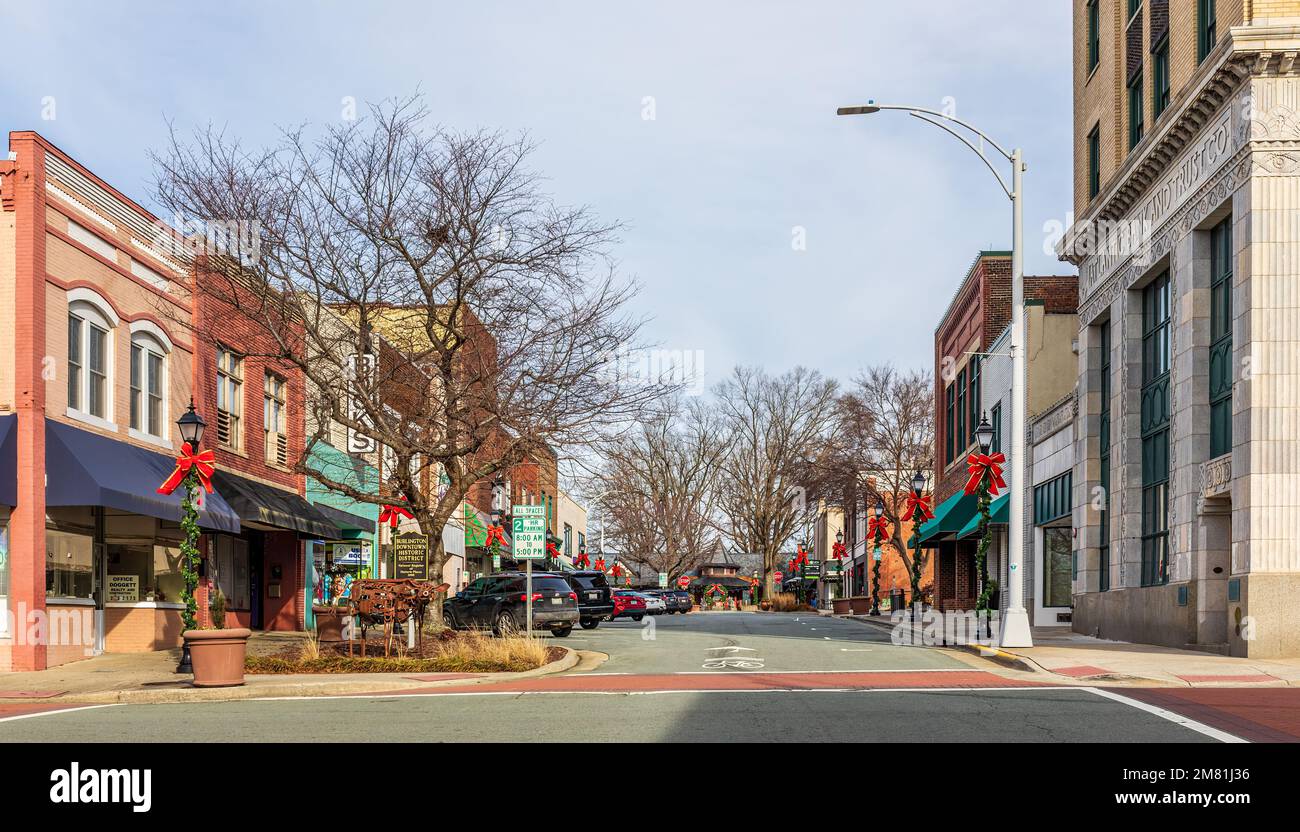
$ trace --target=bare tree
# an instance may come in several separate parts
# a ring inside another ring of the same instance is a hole
[[[659,415],[602,445],[604,461],[590,487],[595,491],[607,534],[615,541],[621,560],[676,577],[698,566],[721,545],[717,529],[717,479],[728,446],[718,415],[697,398],[671,406]]]
[[[882,503],[891,531],[891,542],[912,575],[914,598],[928,555],[923,548],[919,561],[914,563],[914,553],[903,536],[901,522],[915,472],[927,473],[932,465],[933,434],[932,381],[927,371],[901,373],[889,365],[870,367],[858,375],[836,404],[833,430],[828,434],[825,444],[814,454],[809,476],[812,493],[844,508],[865,510]]]
[[[822,443],[835,410],[837,385],[814,370],[798,367],[780,376],[769,376],[759,369],[738,367],[730,378],[718,385],[714,393],[729,447],[721,469],[719,506],[726,519],[727,537],[742,551],[760,553],[763,559],[764,585],[769,596],[775,591],[773,577],[780,551],[799,527],[808,510],[806,475],[808,463]]]
[[[435,544],[430,566],[440,572],[446,558],[440,532],[474,483],[552,448],[582,443],[634,420],[671,390],[671,385],[649,377],[630,384],[611,367],[611,357],[639,349],[642,321],[627,311],[637,287],[616,275],[609,255],[617,227],[595,219],[587,209],[558,206],[542,191],[540,177],[527,167],[531,143],[492,133],[453,133],[431,126],[418,97],[371,106],[369,118],[316,130],[292,129],[274,146],[254,151],[210,128],[155,154],[158,199],[182,222],[236,222],[256,229],[239,251],[207,255],[198,264],[197,290],[273,339],[269,357],[298,368],[309,382],[312,433],[292,467],[360,503],[403,502]],[[356,488],[316,461],[310,449],[339,428],[390,459],[380,495]]]

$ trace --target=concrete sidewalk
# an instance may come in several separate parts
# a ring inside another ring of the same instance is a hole
[[[478,684],[529,678],[569,670],[581,660],[577,652],[568,648],[565,657],[535,670],[513,673],[444,673],[276,674],[246,675],[244,686],[219,688],[193,688],[190,675],[174,673],[181,652],[177,649],[144,653],[104,654],[41,671],[0,673],[0,703],[28,702],[123,703],[169,703],[277,697],[331,696],[429,688],[450,684]],[[255,636],[249,643],[249,654],[272,652],[284,639]]]
[[[1265,687],[1300,686],[1300,659],[1263,660],[1231,657],[1197,651],[1098,639],[1056,627],[1038,627],[1032,631],[1034,646],[1030,648],[1002,648],[977,645],[934,645],[950,649],[961,649],[1016,670],[1045,674],[1062,683],[1076,682],[1088,685],[1152,685],[1190,687]],[[895,627],[889,616],[866,616],[848,615],[839,617],[860,621],[892,632]],[[915,631],[914,643],[925,644],[920,632]]]

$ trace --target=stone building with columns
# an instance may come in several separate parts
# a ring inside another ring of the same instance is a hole
[[[1073,477],[1073,526],[1077,530],[1073,628],[1085,634],[1253,657],[1300,656],[1300,447],[1300,213],[1300,0],[1074,0],[1075,216],[1057,252],[1079,267],[1079,380]]]

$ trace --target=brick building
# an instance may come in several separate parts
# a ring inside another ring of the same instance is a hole
[[[1079,565],[1074,591],[1074,629],[1111,638],[1263,657],[1300,655],[1300,621],[1292,611],[1300,583],[1300,470],[1294,453],[1300,398],[1295,333],[1300,326],[1300,295],[1294,207],[1300,190],[1300,84],[1293,61],[1300,48],[1300,0],[1074,0],[1074,213],[1077,219],[1057,251],[1080,269],[1078,391],[1072,499]]]
[[[931,555],[934,572],[932,593],[934,605],[942,609],[973,609],[978,594],[975,555],[977,541],[967,527],[976,509],[975,496],[961,493],[967,479],[966,457],[975,447],[975,428],[988,410],[983,399],[982,373],[995,341],[1008,328],[1011,318],[1011,257],[1008,251],[983,251],[975,258],[935,331],[935,456],[934,475],[935,519],[922,527],[922,545],[935,550]],[[1023,283],[1027,307],[1038,305],[1047,313],[1073,312],[1076,301],[1077,283],[1073,276],[1026,276]]]

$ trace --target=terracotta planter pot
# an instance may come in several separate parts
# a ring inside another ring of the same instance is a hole
[[[832,603],[834,614],[846,614],[850,613],[852,609],[850,599],[846,598],[835,598]]]
[[[322,642],[343,642],[343,629],[344,623],[348,616],[348,609],[319,605],[313,605],[313,611],[318,639]]]
[[[193,669],[193,684],[198,687],[238,686],[244,684],[244,668],[246,653],[246,643],[252,631],[245,628],[210,630],[188,630],[183,633],[184,640],[189,644]]]

